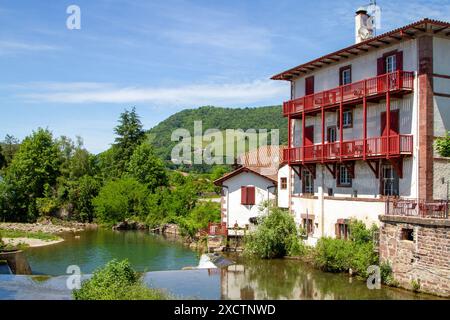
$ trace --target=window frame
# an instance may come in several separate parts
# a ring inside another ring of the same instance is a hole
[[[281,177],[280,180],[280,189],[282,190],[286,190],[287,188],[287,177]]]
[[[385,58],[385,73],[391,73],[397,71],[397,54],[395,53],[393,54],[387,55]],[[390,65],[392,66],[392,70],[389,71],[389,67]],[[391,58],[392,60],[392,62],[390,64],[389,61]]]
[[[337,187],[346,188],[351,188],[352,186],[353,180],[352,176],[348,167],[342,164],[338,167],[336,178],[336,183]],[[343,170],[344,168],[346,177],[348,180],[348,182],[346,183],[341,181],[342,174]]]
[[[312,174],[306,169],[304,169],[302,173],[302,193],[305,195],[313,195],[314,193],[314,178]],[[307,181],[310,181],[311,183],[311,184],[307,186]],[[311,191],[306,191],[309,190]]]
[[[343,110],[343,120],[342,118],[343,127],[344,129],[348,128],[352,128],[353,126],[353,110],[349,109],[345,110]],[[345,121],[346,117],[346,115],[348,115],[350,116],[347,116],[347,120],[350,119],[347,124]]]
[[[346,65],[348,66],[341,67],[339,70],[339,84],[340,86],[344,86],[352,83],[352,66],[350,65]],[[345,76],[344,76],[347,71],[348,73],[348,81],[350,81],[346,83],[345,78]]]
[[[333,125],[334,126],[328,126],[327,129],[327,142],[329,143],[333,143],[337,142],[338,135],[337,132],[337,126]],[[330,134],[333,129],[334,133],[334,140],[330,139],[331,138],[331,134]]]
[[[314,233],[314,220],[310,218],[306,219],[307,218],[302,218],[302,226],[304,230],[305,230],[307,235],[313,235]]]
[[[256,201],[256,190],[255,186],[241,186],[241,205],[255,205]],[[245,201],[243,194],[245,191]],[[249,190],[254,190],[251,192],[249,192]]]

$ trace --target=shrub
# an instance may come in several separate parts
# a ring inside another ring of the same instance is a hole
[[[92,200],[96,216],[100,222],[106,223],[108,224],[123,221],[133,216],[142,216],[145,212],[145,201],[148,192],[146,186],[131,178],[124,178],[122,179],[110,181],[100,190],[99,195]]]
[[[161,291],[156,289],[147,288],[141,281],[138,275],[133,269],[127,260],[120,261],[112,260],[106,266],[95,271],[91,279],[84,281],[80,289],[72,291],[73,296],[75,300],[160,300],[167,299],[168,295]]]
[[[220,204],[213,202],[199,202],[196,206],[186,217],[181,217],[178,219],[178,223],[183,233],[193,237],[199,230],[207,228],[209,222],[220,222]]]
[[[293,242],[298,240],[296,225],[292,216],[287,212],[278,208],[271,208],[268,215],[261,218],[257,230],[253,233],[247,236],[246,241],[246,246],[245,250],[247,254],[262,258],[272,258],[283,257],[295,248],[297,246]]]
[[[319,239],[316,245],[313,256],[314,260],[314,264],[319,268],[325,271],[332,272],[342,272],[348,270],[350,267],[350,259],[352,248],[352,242],[341,239],[333,239],[328,237],[324,237]]]
[[[395,287],[399,285],[397,281],[393,278],[392,272],[392,268],[389,262],[385,262],[380,265],[380,269],[381,279],[384,284]]]
[[[443,157],[450,157],[450,131],[448,132],[447,132],[445,137],[440,137],[436,139],[435,144],[437,152]]]

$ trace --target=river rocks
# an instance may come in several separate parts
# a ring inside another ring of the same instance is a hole
[[[120,222],[111,228],[114,230],[148,230],[148,228],[145,224],[135,221],[129,220],[125,220],[127,221]]]
[[[0,229],[20,231],[29,232],[41,232],[55,234],[67,232],[79,232],[84,230],[88,228],[94,228],[97,226],[93,224],[87,224],[76,222],[61,222],[61,224],[55,224],[50,220],[45,220],[35,223],[0,223]]]
[[[173,224],[166,224],[163,226],[162,233],[166,234],[177,235],[181,234],[180,233],[180,230],[178,226],[179,225]]]

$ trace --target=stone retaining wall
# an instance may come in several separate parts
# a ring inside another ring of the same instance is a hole
[[[383,222],[381,227],[379,248],[380,252],[380,263],[389,262],[393,270],[393,278],[399,282],[400,286],[409,289],[414,289],[414,285],[421,291],[447,297],[450,297],[450,220],[428,219],[408,217],[390,216],[380,216],[380,220]],[[413,240],[408,240],[402,239],[402,230],[409,230],[413,230],[412,236]]]

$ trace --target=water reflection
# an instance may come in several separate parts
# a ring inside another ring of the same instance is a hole
[[[285,260],[262,260],[241,262],[237,264],[221,270],[221,299],[242,299],[251,300],[256,299],[260,300],[269,299],[309,300],[364,299],[429,299],[433,296],[417,294],[399,289],[384,287],[379,290],[372,290],[368,289],[365,282],[342,274],[324,273],[314,269],[299,261]]]

